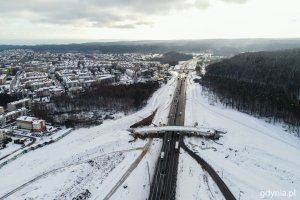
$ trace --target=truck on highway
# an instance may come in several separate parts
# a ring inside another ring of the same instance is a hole
[[[166,153],[162,152],[161,151],[160,159],[164,159],[164,154]]]
[[[180,142],[176,141],[175,146],[175,150],[178,151],[179,149],[179,143]]]

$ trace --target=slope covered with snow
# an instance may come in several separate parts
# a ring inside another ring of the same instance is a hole
[[[272,192],[278,193],[271,199],[284,199],[285,192],[290,192],[292,199],[299,199],[299,196],[293,196],[293,192],[300,191],[300,139],[287,133],[281,125],[266,123],[263,119],[259,119],[243,113],[224,107],[218,103],[210,104],[207,92],[203,91],[201,86],[193,81],[194,75],[190,75],[188,83],[185,125],[194,125],[196,121],[200,127],[220,129],[228,131],[224,136],[217,141],[219,144],[209,140],[208,141],[198,138],[186,138],[185,143],[201,156],[217,170],[237,198],[244,199],[257,199],[264,198],[269,199]]]
[[[203,170],[199,164],[187,153],[181,148],[178,166],[178,173],[176,189],[176,200],[199,199],[209,199],[220,200],[224,199],[219,189],[207,172]]]
[[[119,119],[105,121],[102,125],[90,128],[82,128],[74,131],[64,138],[57,142],[27,154],[6,165],[0,169],[0,175],[1,179],[0,186],[0,197],[21,186],[25,183],[29,183],[6,199],[22,199],[26,198],[43,199],[49,199],[58,197],[68,199],[82,193],[82,189],[89,189],[92,197],[103,196],[114,186],[133,161],[138,157],[141,152],[141,148],[145,145],[147,141],[138,140],[129,144],[129,141],[133,139],[127,130],[129,126],[146,117],[158,108],[156,117],[154,119],[154,124],[166,123],[169,109],[177,79],[176,75],[165,85],[155,92],[143,109],[137,112]],[[160,140],[153,141],[153,148],[147,156],[149,161],[154,162],[150,166],[152,171],[157,157],[155,149],[159,148]],[[137,167],[135,174],[137,181],[145,179],[149,175],[144,172],[144,163]],[[128,180],[135,184],[132,178]],[[81,189],[76,189],[78,184]]]

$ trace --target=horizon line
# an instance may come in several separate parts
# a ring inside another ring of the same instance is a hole
[[[50,45],[65,45],[78,44],[99,43],[107,43],[134,42],[161,42],[188,41],[195,41],[216,40],[300,40],[300,37],[262,37],[252,38],[248,37],[250,38],[205,38],[199,39],[201,38],[195,39],[144,39],[139,40],[127,39],[110,39],[88,40],[82,39],[67,40],[61,39],[37,40],[35,41],[30,39],[25,41],[24,43],[14,42],[5,43],[0,43],[1,46],[29,46]],[[19,41],[23,41],[25,40],[21,40]],[[41,42],[44,41],[46,42]]]

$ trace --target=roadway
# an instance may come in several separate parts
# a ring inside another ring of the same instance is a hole
[[[161,153],[165,154],[158,159],[154,176],[150,191],[149,200],[168,200],[175,199],[176,186],[177,172],[179,153],[179,149],[175,149],[176,143],[179,143],[180,135],[175,132],[166,132],[163,139],[163,143]],[[168,125],[175,125],[180,126],[184,125],[185,98],[185,89],[186,79],[179,77],[177,85],[173,99],[170,109]]]
[[[176,185],[177,173],[178,162],[180,147],[184,150],[201,165],[203,169],[207,171],[210,175],[219,188],[226,200],[237,200],[218,174],[205,160],[195,153],[188,148],[184,143],[184,139],[182,135],[177,134],[177,132],[166,132],[163,139],[163,143],[161,153],[163,152],[164,156],[159,158],[157,162],[153,181],[152,182],[150,191],[149,200],[175,200]],[[186,96],[186,83],[187,79],[180,74],[170,110],[168,125],[171,126],[183,126],[184,124]],[[177,142],[179,143],[178,149],[174,148]]]
[[[10,133],[9,135],[15,137],[21,137],[19,138],[25,137],[29,139],[30,141],[29,143],[14,151],[0,158],[0,160],[2,160],[15,153],[16,152],[21,150],[22,149],[27,148],[25,147],[30,147],[32,145],[36,142],[36,138],[34,137],[23,135]]]
[[[218,174],[206,161],[191,150],[186,146],[183,140],[183,138],[181,138],[180,143],[181,148],[185,150],[188,154],[200,164],[202,168],[203,169],[208,172],[208,173],[214,181],[222,193],[226,200],[236,200],[235,196],[232,194],[230,190]]]

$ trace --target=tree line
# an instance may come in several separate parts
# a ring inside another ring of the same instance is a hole
[[[0,93],[0,106],[6,107],[8,103],[18,100],[18,99],[16,95],[12,95],[5,93]]]
[[[300,48],[291,50],[268,52],[244,53],[208,66],[202,80],[202,85],[216,96],[223,104],[247,113],[272,119],[274,122],[279,121],[289,124],[289,129],[299,133],[300,119]]]
[[[67,53],[73,52],[88,53],[163,53],[171,51],[178,51],[191,53],[192,52],[210,52],[216,55],[230,55],[248,51],[275,50],[296,48],[300,46],[300,39],[205,39],[203,40],[190,40],[148,41],[108,42],[73,44],[61,44],[29,45],[0,45],[0,51],[12,49],[30,49],[37,52]]]
[[[179,61],[183,61],[188,60],[193,58],[194,57],[190,54],[180,53],[178,52],[173,51],[165,53],[164,53],[162,57],[153,59],[159,61],[163,64],[170,64],[168,65],[173,66],[178,65]]]
[[[101,110],[107,112],[130,112],[139,109],[146,104],[148,99],[159,86],[159,82],[148,82],[144,83],[140,83],[128,85],[112,85],[100,83],[92,85],[89,89],[72,97],[66,94],[53,98],[51,103],[35,103],[32,110],[35,116],[45,119],[53,123],[66,124],[72,117],[72,121],[77,122],[87,123],[86,117],[79,118],[77,114],[97,111]],[[93,116],[87,120],[91,123],[96,122],[98,119]]]

